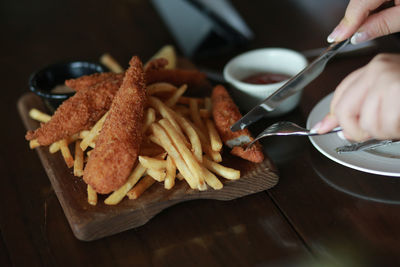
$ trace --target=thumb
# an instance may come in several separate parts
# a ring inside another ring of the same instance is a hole
[[[356,0],[350,0],[350,1],[346,9],[345,15],[339,24],[334,30],[328,37],[327,39],[329,43],[338,42],[351,37],[360,27],[366,20],[370,14],[370,12],[374,10],[380,6],[384,2],[388,0],[370,0],[366,1]]]
[[[330,113],[331,114],[326,115],[322,120],[312,127],[311,132],[314,132],[320,134],[326,133],[338,126],[339,126],[339,123],[337,119],[334,115]]]
[[[400,5],[390,8],[386,9],[378,13],[371,15],[362,25],[359,30],[355,33],[351,39],[352,44],[356,44],[379,37],[400,31],[400,19],[399,21],[400,13]]]

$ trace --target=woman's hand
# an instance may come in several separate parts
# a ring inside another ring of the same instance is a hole
[[[328,37],[328,42],[338,42],[351,37],[353,35],[350,41],[354,44],[359,43],[392,33],[400,31],[400,0],[395,0],[393,6],[372,14],[370,14],[384,3],[389,2],[388,0],[351,0],[346,10],[345,15],[339,24]]]
[[[335,91],[333,99],[331,103],[330,112],[321,122],[315,125],[313,129],[320,133],[325,133],[339,125],[343,128],[344,137],[356,141],[363,141],[369,138],[384,139],[400,139],[400,54],[380,54],[373,59],[370,63],[347,76],[339,85]]]

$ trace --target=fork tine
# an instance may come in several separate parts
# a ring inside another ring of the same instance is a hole
[[[247,144],[245,144],[246,148],[245,146],[245,150],[249,149],[255,142],[259,140],[259,137],[255,138],[254,140]]]
[[[245,150],[246,150],[252,146],[255,142],[264,137],[268,135],[268,131],[269,132],[273,130],[279,126],[280,122],[278,122],[271,125],[265,129],[258,135],[254,139],[254,140],[247,144],[245,144],[246,146]]]

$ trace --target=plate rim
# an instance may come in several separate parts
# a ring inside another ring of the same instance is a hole
[[[396,177],[400,177],[400,167],[398,172],[389,171],[381,170],[374,168],[370,168],[361,163],[367,162],[376,161],[376,159],[383,159],[378,155],[374,155],[365,151],[355,152],[351,154],[353,159],[348,160],[348,156],[339,154],[331,155],[334,153],[329,153],[322,145],[320,140],[322,136],[310,136],[309,139],[313,146],[322,154],[328,158],[344,166],[364,172],[380,175]],[[309,114],[307,120],[307,128],[314,126],[312,121],[315,119],[315,115],[319,110],[324,108],[325,102],[329,101],[333,96],[333,92],[332,92],[322,98],[313,108]],[[399,162],[398,166],[400,166],[400,159],[387,159],[395,162],[397,161]],[[326,109],[326,114],[328,111]]]

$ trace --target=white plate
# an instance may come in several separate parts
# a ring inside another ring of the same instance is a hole
[[[345,166],[362,171],[375,174],[400,177],[400,144],[395,144],[379,148],[364,151],[338,154],[335,150],[337,147],[349,144],[351,143],[341,138],[335,133],[326,135],[310,137],[310,140],[317,150],[332,160]],[[329,111],[330,102],[333,96],[333,92],[320,101],[313,109],[310,114],[307,121],[307,127],[309,129],[322,119]]]

